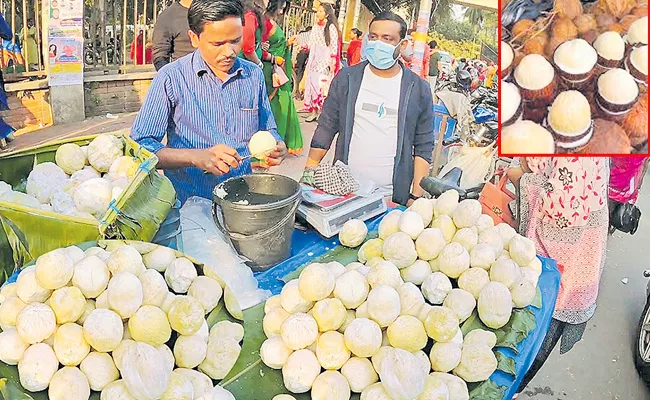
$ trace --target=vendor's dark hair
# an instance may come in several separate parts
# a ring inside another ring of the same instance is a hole
[[[322,6],[326,14],[326,20],[327,22],[325,26],[324,33],[326,45],[329,46],[331,41],[330,32],[330,26],[334,26],[338,33],[338,37],[341,38],[341,33],[338,27],[337,20],[333,6],[331,4],[321,3],[321,7]]]
[[[406,37],[407,29],[407,24],[404,19],[400,16],[392,12],[388,11],[383,11],[377,15],[373,18],[370,24],[371,25],[376,22],[381,21],[390,21],[397,22],[400,26],[400,39],[404,39]]]
[[[243,6],[241,0],[193,0],[188,12],[188,21],[190,29],[199,36],[203,31],[204,26],[208,23],[222,21],[230,17],[237,17],[243,20]]]
[[[282,10],[285,15],[288,11],[290,7],[290,1],[286,0],[270,0],[267,7],[266,12],[269,14],[275,14],[279,11]]]

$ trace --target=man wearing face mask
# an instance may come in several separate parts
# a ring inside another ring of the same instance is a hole
[[[406,43],[405,39],[407,27],[405,21],[395,13],[385,12],[376,16],[371,22],[364,51],[367,61],[343,70],[334,78],[311,144],[307,168],[312,168],[320,163],[338,134],[334,161],[340,161],[348,165],[355,176],[371,180],[388,196],[397,203],[406,205],[424,194],[419,184],[422,178],[428,175],[433,146],[433,121],[432,96],[427,82],[421,79],[398,61]]]

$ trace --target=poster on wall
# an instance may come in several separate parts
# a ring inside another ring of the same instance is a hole
[[[83,31],[83,0],[49,0],[50,15],[49,22],[49,40],[48,49],[50,86],[58,86],[83,84],[83,50],[84,46]]]

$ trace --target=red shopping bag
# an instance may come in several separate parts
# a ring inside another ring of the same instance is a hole
[[[490,182],[487,182],[481,192],[479,199],[482,206],[483,214],[489,215],[493,220],[495,225],[502,223],[506,223],[516,229],[516,221],[509,207],[509,203],[516,199],[515,195],[505,187],[508,179],[507,175],[504,171],[500,180],[496,185]]]

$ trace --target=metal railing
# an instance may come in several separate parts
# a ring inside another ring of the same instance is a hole
[[[151,41],[155,24],[159,13],[172,4],[174,0],[86,0],[86,4],[84,16],[84,62],[86,71],[100,71],[107,72],[113,70],[124,72],[129,72],[152,69]]]
[[[41,0],[0,0],[0,11],[14,34],[12,40],[3,40],[0,61],[5,80],[9,82],[29,78],[42,77],[46,75],[45,66],[43,55],[41,12]]]
[[[300,5],[291,5],[287,13],[285,14],[282,26],[285,32],[286,37],[288,38],[298,33],[305,28],[314,24],[314,13],[311,8]]]

